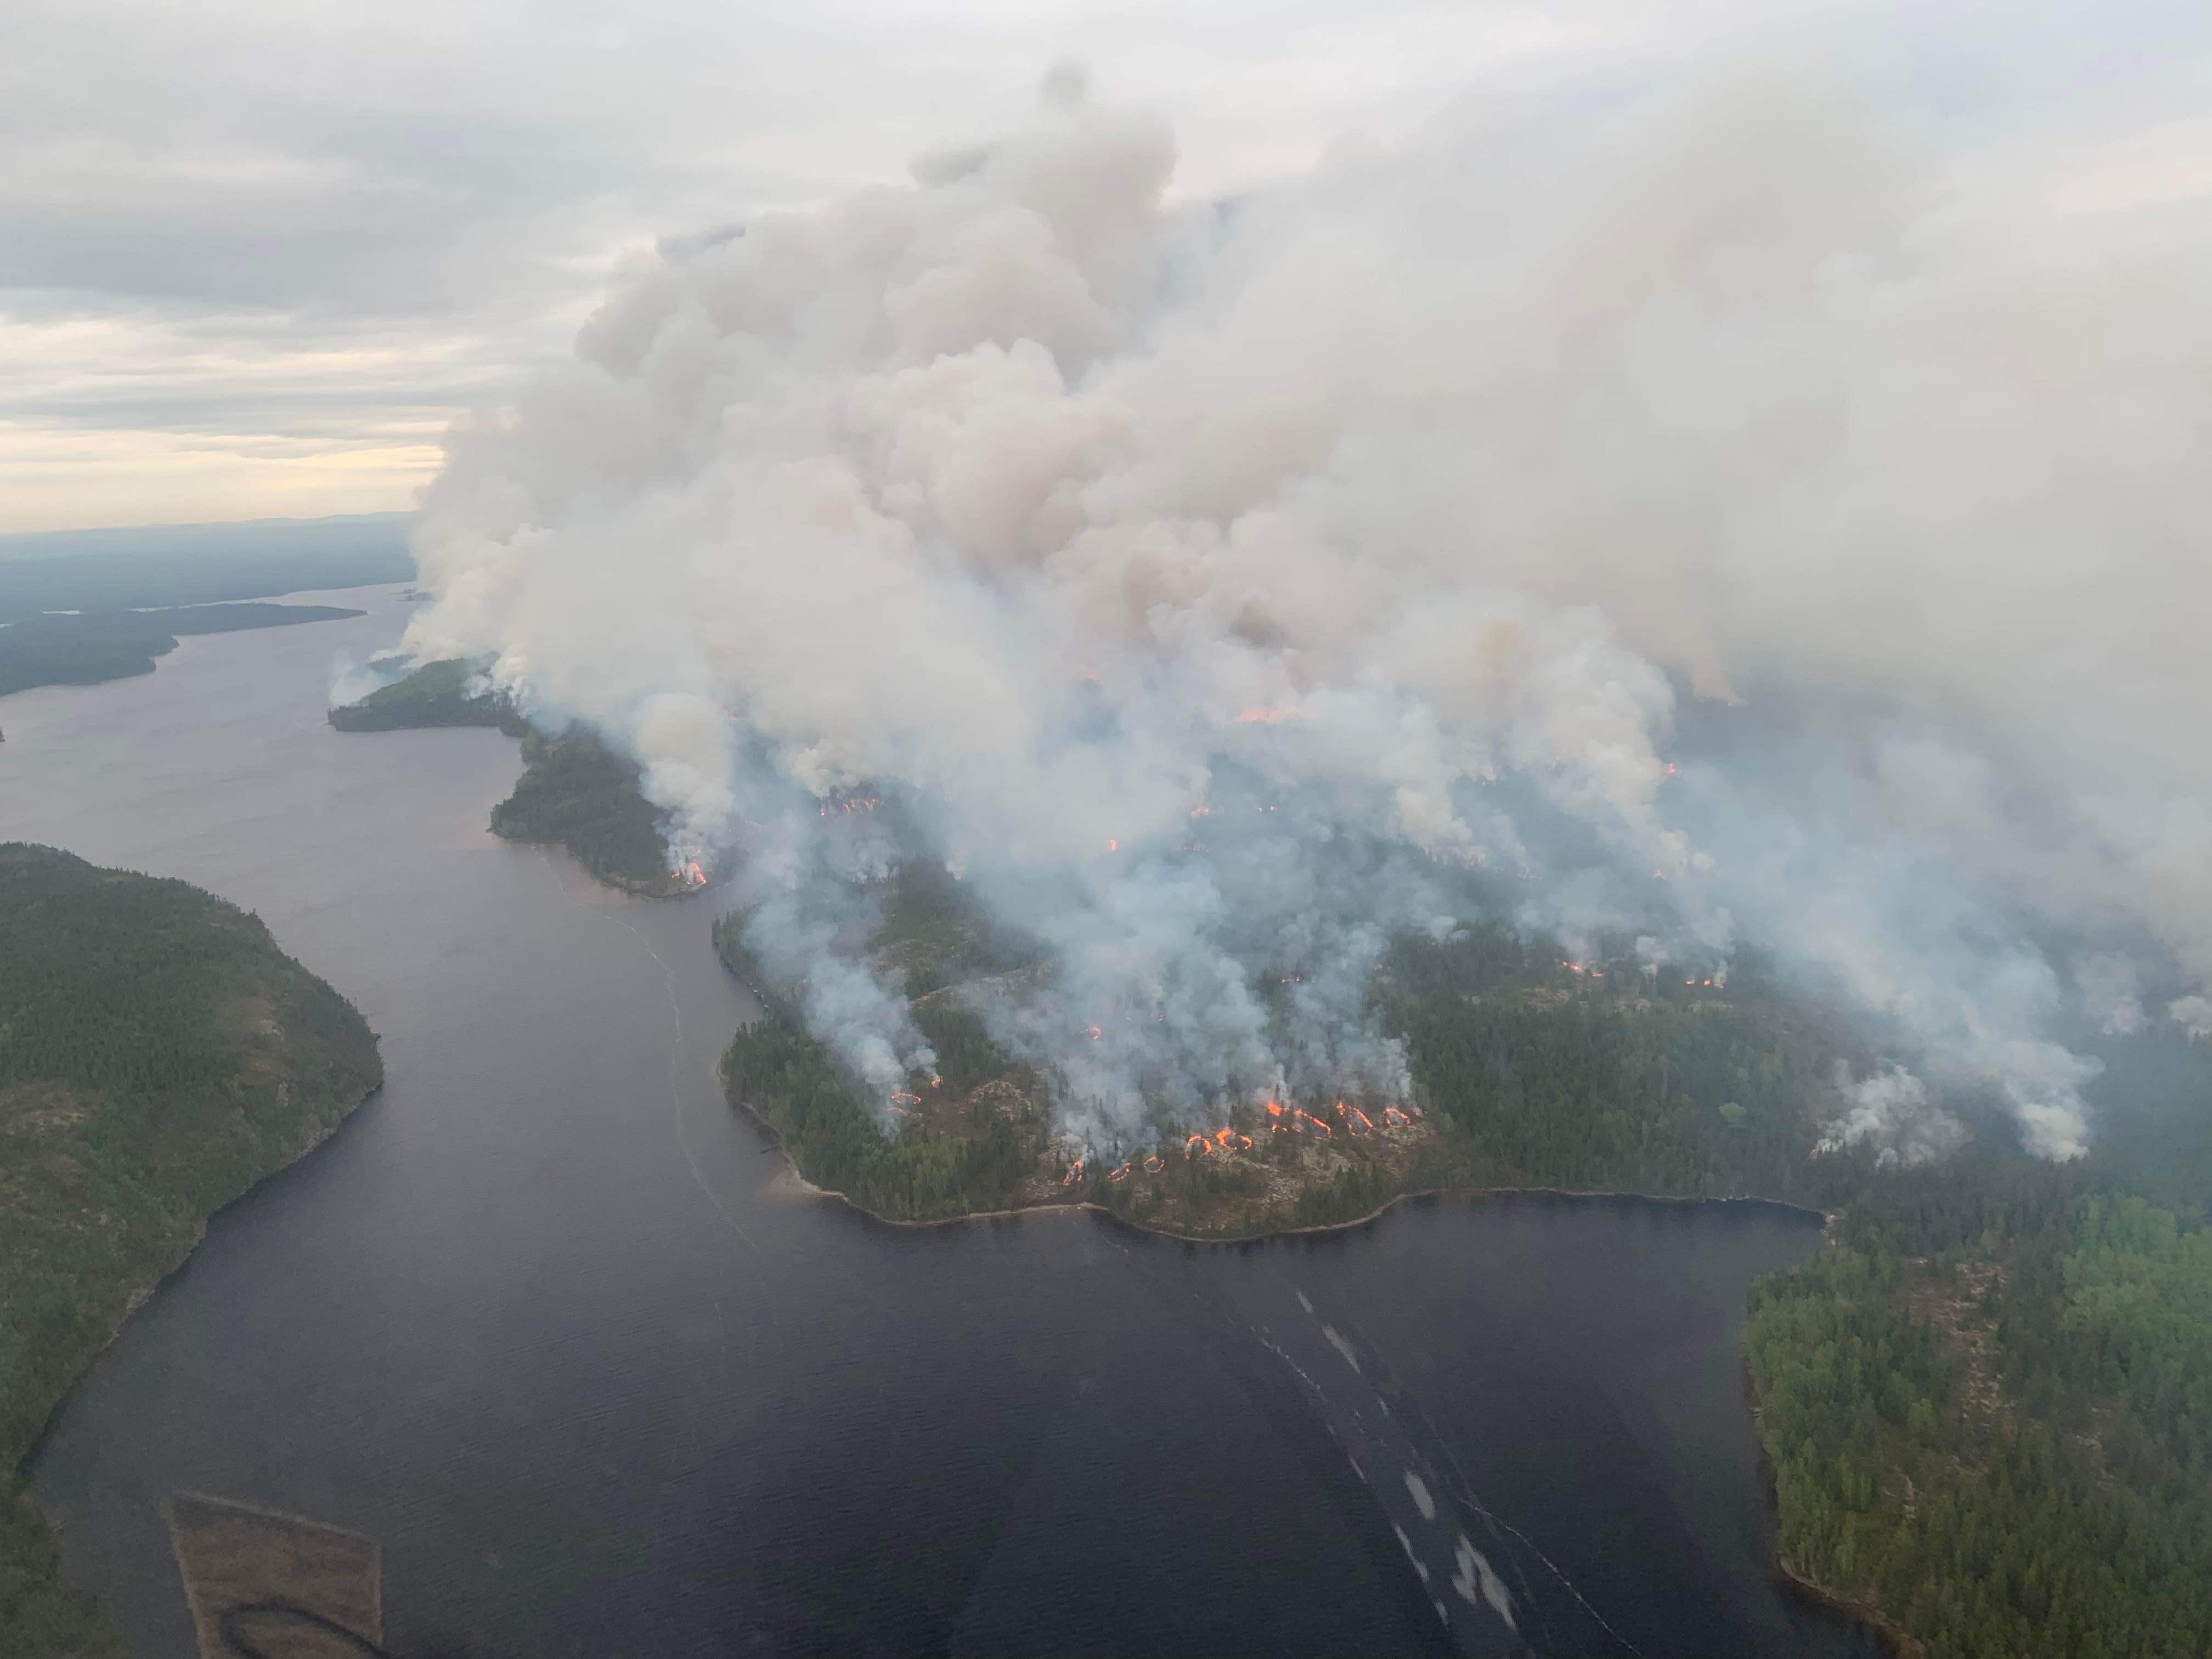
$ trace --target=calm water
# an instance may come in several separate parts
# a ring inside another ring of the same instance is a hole
[[[1811,1250],[1816,1228],[1780,1209],[1529,1200],[1419,1206],[1329,1242],[1185,1248],[1066,1215],[916,1232],[788,1194],[780,1158],[720,1101],[712,1062],[749,1004],[710,953],[710,905],[630,902],[598,888],[559,854],[495,842],[483,824],[517,770],[514,744],[488,731],[340,736],[322,721],[333,662],[395,639],[408,607],[375,591],[363,620],[185,641],[150,678],[0,701],[0,834],[198,883],[259,913],[282,944],[358,1003],[382,1037],[389,1084],[329,1145],[218,1218],[202,1252],[154,1297],[61,1414],[35,1468],[76,1575],[105,1593],[149,1659],[185,1659],[190,1631],[158,1504],[179,1489],[253,1500],[363,1530],[383,1540],[388,1633],[397,1649],[520,1656],[944,1652],[1863,1654],[1865,1638],[1789,1601],[1771,1577],[1765,1501],[1742,1394],[1737,1333],[1748,1281]]]

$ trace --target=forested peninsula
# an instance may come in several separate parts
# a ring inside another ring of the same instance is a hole
[[[1724,987],[1640,973],[1632,957],[1572,964],[1499,927],[1396,942],[1373,981],[1373,1016],[1408,1043],[1413,1098],[1293,1103],[1294,1124],[1261,1108],[1203,1124],[1158,1115],[1142,1140],[1070,1149],[1053,1132],[1055,1080],[1000,1049],[980,1016],[991,997],[1049,969],[980,918],[942,868],[918,862],[879,885],[880,924],[863,945],[878,973],[903,977],[914,1019],[939,1055],[934,1077],[911,1076],[885,1112],[802,1023],[805,986],[779,982],[745,943],[743,915],[717,924],[717,951],[769,1012],[735,1035],[720,1067],[728,1097],[773,1131],[804,1178],[885,1219],[913,1224],[1025,1207],[1091,1204],[1134,1224],[1185,1237],[1231,1239],[1354,1222],[1410,1194],[1526,1188],[1781,1200],[1828,1213],[1828,1242],[1807,1264],[1755,1287],[1746,1344],[1759,1434],[1775,1478],[1781,1570],[1802,1589],[1875,1622],[1901,1652],[1952,1657],[2203,1655],[2212,1648],[2212,1045],[2173,1030],[2111,1045],[2099,1151],[2067,1164],[2026,1156],[1995,1102],[1953,1102],[1975,1131],[1970,1147],[1942,1164],[1911,1170],[1860,1149],[1820,1152],[1839,1058],[1865,1069],[1874,1059],[1846,1022],[1747,963]]]
[[[330,724],[349,733],[456,726],[494,727],[521,739],[524,768],[511,795],[493,810],[489,828],[505,840],[562,846],[595,877],[611,885],[646,896],[681,896],[699,885],[671,871],[665,823],[641,791],[640,769],[582,724],[548,732],[526,720],[508,698],[484,685],[480,665],[454,659],[428,662],[356,702],[330,710]]]
[[[366,614],[359,610],[330,606],[252,603],[218,603],[177,608],[36,614],[0,623],[0,696],[46,685],[86,685],[155,672],[156,659],[175,649],[180,637],[349,618]]]
[[[215,1212],[317,1145],[383,1079],[375,1037],[350,1003],[278,949],[256,917],[184,883],[99,868],[51,848],[0,844],[0,1656],[11,1659],[121,1654],[120,1640],[93,1601],[59,1577],[57,1540],[28,1492],[23,1466],[52,1408],[156,1283],[191,1253]]]

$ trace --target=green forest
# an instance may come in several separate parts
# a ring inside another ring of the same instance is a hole
[[[426,727],[477,726],[495,727],[519,738],[529,728],[508,699],[493,691],[475,689],[482,667],[456,658],[429,662],[353,703],[331,709],[328,722],[341,732],[361,732]]]
[[[0,1657],[27,1659],[119,1653],[119,1643],[95,1606],[58,1578],[56,1539],[29,1496],[22,1467],[51,1412],[145,1293],[193,1249],[212,1212],[317,1144],[382,1080],[375,1038],[350,1004],[279,950],[255,917],[181,882],[100,869],[53,848],[0,845]]]
[[[0,625],[0,696],[49,684],[83,685],[151,672],[158,658],[175,649],[179,637],[347,618],[366,614],[361,611],[328,606],[240,603],[205,605],[178,609],[32,615]]]
[[[1879,1610],[1932,1656],[2174,1659],[2212,1650],[2212,1240],[2202,1205],[2182,1215],[2131,1194],[2126,1173],[2098,1158],[2060,1166],[2002,1156],[1869,1179],[1844,1210],[1831,1247],[1798,1270],[1762,1282],[1754,1295],[1747,1346],[1779,1501],[1781,1553],[1792,1571],[1848,1602]]]
[[[458,726],[490,726],[521,738],[524,769],[510,796],[493,810],[489,828],[504,840],[562,846],[601,881],[647,896],[678,896],[689,890],[670,870],[665,819],[641,794],[639,767],[609,747],[589,726],[580,724],[551,732],[531,725],[506,696],[477,687],[482,665],[453,659],[427,663],[357,702],[330,711],[332,726],[350,732]]]
[[[1021,1122],[1001,1111],[977,1110],[959,1133],[884,1135],[859,1089],[828,1048],[803,1029],[786,988],[779,987],[743,942],[741,919],[727,916],[714,927],[714,943],[726,967],[754,992],[770,1013],[736,1032],[722,1061],[723,1084],[732,1101],[755,1112],[773,1130],[802,1176],[877,1214],[896,1220],[933,1219],[1007,1206],[1044,1153],[1046,1123],[1037,1112]],[[973,1015],[942,1003],[917,1010],[916,1019],[937,1051],[946,1085],[960,1091],[1018,1068],[990,1040]]]

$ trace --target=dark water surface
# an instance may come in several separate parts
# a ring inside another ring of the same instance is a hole
[[[1866,1639],[1778,1589],[1737,1345],[1748,1281],[1813,1249],[1816,1224],[1777,1207],[1522,1199],[1404,1207],[1372,1229],[1323,1241],[1189,1248],[1066,1214],[925,1231],[893,1229],[791,1192],[779,1156],[720,1103],[712,1063],[750,1005],[710,952],[711,903],[629,901],[599,888],[561,854],[496,842],[483,826],[517,770],[514,744],[482,730],[340,736],[322,720],[334,660],[393,640],[409,608],[374,589],[362,620],[184,640],[152,677],[0,701],[0,834],[198,883],[258,912],[283,945],[359,1004],[382,1037],[389,1084],[330,1144],[220,1217],[202,1251],[152,1298],[59,1416],[35,1468],[76,1575],[104,1593],[148,1659],[188,1656],[190,1631],[158,1504],[179,1489],[252,1500],[363,1530],[383,1541],[387,1631],[396,1649],[507,1656],[1116,1652],[1861,1654]]]

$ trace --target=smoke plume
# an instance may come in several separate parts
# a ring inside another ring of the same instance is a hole
[[[408,633],[416,655],[478,657],[535,714],[588,720],[636,757],[682,842],[742,866],[763,895],[752,942],[810,983],[809,1021],[886,1088],[929,1058],[898,994],[842,951],[866,926],[866,879],[924,847],[1057,964],[1054,994],[992,1002],[998,1035],[1061,1070],[1079,1127],[1128,1127],[1146,1102],[1200,1104],[1284,1086],[1404,1088],[1405,1055],[1364,1015],[1370,971],[1395,932],[1449,933],[1480,905],[1574,947],[1605,934],[1705,978],[1747,943],[1881,1016],[1915,1067],[1853,1082],[1841,1139],[1874,1134],[1908,1161],[1949,1144],[1922,1078],[1996,1091],[2038,1152],[2070,1157],[2087,1144],[2087,1060],[2058,1035],[2088,996],[2106,1018],[2139,1018],[2132,951],[2200,1022],[2212,957],[2212,769],[2202,470],[2212,428],[2212,203],[2203,174],[2108,187],[2127,145],[1959,136],[1923,108],[1771,69],[1547,109],[1454,111],[1401,146],[1343,146],[1310,175],[1231,202],[1176,203],[1172,134],[1059,76],[1030,125],[887,185],[663,248],[625,270],[565,364],[453,434],[416,538],[429,606]],[[844,805],[859,791],[896,800],[904,839]]]

